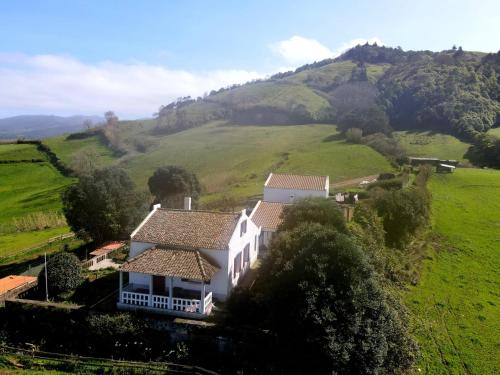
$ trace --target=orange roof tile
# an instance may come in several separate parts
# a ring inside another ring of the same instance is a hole
[[[1,279],[0,280],[0,295],[5,293],[11,290],[24,285],[28,283],[36,282],[37,281],[36,277],[29,276],[15,275],[10,275]]]
[[[124,246],[126,244],[123,242],[119,241],[115,241],[113,242],[107,243],[107,244],[91,252],[90,255],[92,255],[97,256],[106,254],[111,252]]]
[[[281,216],[283,208],[288,204],[263,201],[259,201],[252,213],[250,217],[251,219],[256,225],[268,230],[276,231],[278,227],[282,222]]]
[[[180,210],[163,209],[159,208],[146,221],[132,236],[132,240],[146,242],[168,246],[192,249],[227,249],[229,241],[235,229],[241,213],[229,213],[202,211]]]
[[[208,281],[221,269],[215,265],[197,250],[185,250],[157,247],[146,250],[135,257],[129,260],[120,267],[120,270],[128,272],[136,272],[150,274],[160,276],[164,276],[184,278],[201,281]]]
[[[279,174],[271,173],[268,178],[264,186],[270,188],[288,189],[309,190],[317,190],[321,191],[325,190],[327,182],[328,176],[297,175],[287,174]]]

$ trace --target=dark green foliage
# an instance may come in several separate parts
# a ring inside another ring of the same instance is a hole
[[[333,200],[327,200],[323,198],[308,198],[299,201],[292,205],[284,207],[283,214],[283,221],[279,228],[280,231],[290,230],[304,223],[315,223],[334,228],[338,231],[343,233],[348,232],[343,214],[341,210]]]
[[[77,184],[69,187],[63,194],[63,210],[67,220],[73,231],[82,237],[90,237],[98,243],[108,240],[126,239],[145,212],[145,199],[135,191],[135,185],[124,170],[116,168],[108,168],[101,170],[96,170],[88,176],[82,176]]]
[[[347,141],[353,143],[357,143],[355,144],[361,143],[363,133],[361,129],[357,128],[350,128],[346,131],[345,136]]]
[[[387,180],[395,178],[397,176],[393,173],[381,173],[378,178],[378,180]]]
[[[49,295],[53,294],[57,294],[75,289],[83,280],[81,273],[81,268],[79,259],[74,254],[66,253],[59,253],[51,256],[47,263],[47,278],[49,291]],[[38,276],[40,289],[45,289],[45,268],[43,268]]]
[[[365,137],[363,137],[362,142],[388,158],[391,161],[401,165],[406,161],[406,155],[405,151],[399,144],[396,139],[381,133],[377,133],[375,134],[371,134]]]
[[[201,186],[195,174],[186,170],[182,167],[174,166],[165,166],[157,169],[149,179],[148,184],[150,191],[155,197],[155,201],[167,205],[168,207],[179,208],[183,208],[183,198],[189,196],[196,203],[201,192]]]
[[[490,63],[491,58],[480,60],[471,54],[469,59],[458,59],[451,54],[443,51],[432,58],[428,57],[396,65],[389,69],[379,81],[378,86],[393,127],[399,129],[432,129],[440,131],[449,132],[470,138],[476,134],[487,131],[498,121],[497,116],[500,111],[500,106],[498,99],[500,70],[497,63]]]
[[[383,193],[376,198],[374,203],[377,210],[383,221],[384,229],[386,233],[386,240],[387,244],[397,247],[403,246],[414,233],[423,225],[427,223],[429,217],[430,203],[430,198],[425,190],[418,188],[412,188],[403,190],[387,191]]]
[[[376,188],[380,188],[386,190],[398,190],[402,188],[403,186],[403,182],[401,178],[393,178],[391,179],[379,180],[375,182],[370,184],[367,188],[367,190],[371,190]]]
[[[255,287],[262,293],[263,300],[269,311],[269,326],[276,335],[277,344],[272,354],[282,372],[307,373],[346,373],[367,374],[381,372],[393,373],[408,368],[414,361],[416,349],[414,342],[407,334],[407,323],[399,305],[387,295],[377,281],[374,272],[365,255],[350,237],[331,228],[315,224],[303,224],[288,232],[283,232],[262,265],[262,276]]]
[[[500,168],[500,139],[492,136],[484,135],[480,135],[475,138],[474,143],[469,149],[466,154],[466,157],[473,163],[478,166],[496,168]]]
[[[358,128],[362,130],[363,134],[367,135],[377,133],[389,134],[391,131],[388,118],[384,111],[375,106],[367,109],[355,108],[348,112],[342,115],[338,119],[338,126],[341,131],[346,131],[351,128]]]

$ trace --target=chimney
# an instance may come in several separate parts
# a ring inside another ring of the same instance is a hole
[[[191,197],[185,197],[184,200],[184,210],[191,210],[191,199],[192,201]]]
[[[153,211],[157,210],[157,209],[161,208],[161,204],[160,203],[158,204],[153,205]]]

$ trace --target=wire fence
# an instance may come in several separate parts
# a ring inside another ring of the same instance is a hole
[[[26,356],[34,359],[38,359],[46,361],[56,361],[62,363],[69,364],[73,366],[78,365],[89,367],[96,367],[102,369],[144,370],[150,372],[156,372],[168,374],[189,374],[212,375],[217,375],[216,372],[197,366],[186,365],[169,362],[156,362],[152,361],[148,362],[128,361],[105,358],[83,356],[69,355],[60,353],[56,353],[37,350],[35,346],[31,349],[26,349],[13,347],[6,345],[0,345],[0,354],[8,354],[18,356]]]

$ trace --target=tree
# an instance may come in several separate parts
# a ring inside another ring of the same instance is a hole
[[[268,355],[277,361],[276,366],[285,372],[304,373],[310,372],[313,363],[315,373],[345,373],[368,374],[381,372],[392,373],[408,369],[415,359],[416,345],[408,333],[407,321],[402,306],[384,291],[378,282],[374,272],[364,253],[349,236],[329,227],[318,224],[304,223],[287,232],[281,232],[273,245],[268,257],[263,260],[261,276],[254,285],[268,312],[267,321],[276,341],[275,350]]]
[[[75,255],[68,253],[59,253],[52,256],[47,263],[47,282],[49,290],[49,293],[54,293],[56,294],[74,289],[82,282],[80,261]],[[40,287],[45,286],[45,267],[40,272],[38,278]]]
[[[346,132],[345,137],[346,135],[346,140],[351,143],[361,143],[363,135],[363,133],[361,129],[357,128],[349,128]]]
[[[117,239],[126,239],[135,226],[144,215],[146,200],[135,191],[135,185],[124,170],[116,168],[108,168],[95,171],[89,175],[83,175],[77,184],[70,186],[63,194],[63,209],[68,223],[75,232],[81,237],[89,237],[98,242]]]
[[[344,217],[342,212],[335,202],[322,198],[307,198],[296,202],[294,205],[285,206],[283,210],[283,219],[282,224],[278,227],[279,231],[291,230],[292,229],[303,223],[316,223],[334,228],[340,232],[346,233],[347,229]]]
[[[190,172],[183,168],[178,166],[165,166],[157,169],[149,179],[148,184],[151,194],[155,196],[155,201],[170,207],[178,208],[182,208],[183,197],[190,196],[196,205],[197,201],[201,192],[201,186],[195,174]]]
[[[112,111],[108,111],[104,113],[106,124],[104,130],[104,134],[108,141],[110,146],[116,151],[118,151],[121,149],[121,145],[120,138],[118,130],[118,122],[119,120],[117,115]]]
[[[97,169],[100,167],[99,158],[100,155],[92,148],[85,148],[76,152],[72,158],[71,162],[70,167],[78,176],[89,175],[93,173]]]
[[[426,190],[419,188],[408,189],[392,191],[387,191],[383,193],[375,199],[374,204],[383,222],[384,229],[386,233],[386,240],[387,244],[397,247],[404,246],[412,234],[413,234],[423,225],[428,222],[430,206],[430,198]]]

